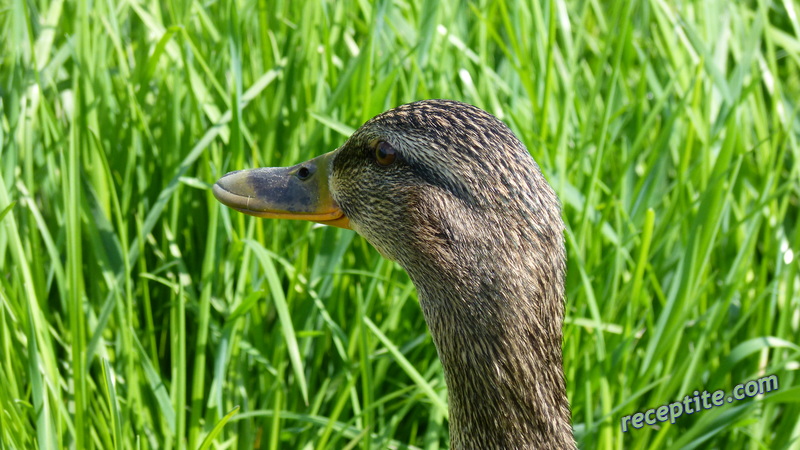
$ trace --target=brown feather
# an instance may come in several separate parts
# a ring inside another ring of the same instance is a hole
[[[559,201],[525,147],[500,120],[471,105],[447,100],[430,100],[400,106],[368,121],[340,148],[332,164],[331,193],[356,230],[385,256],[405,267],[419,292],[420,304],[443,365],[449,393],[451,448],[574,448],[561,354],[564,302],[565,253]],[[397,160],[386,168],[375,162],[375,146],[383,140],[397,150]]]

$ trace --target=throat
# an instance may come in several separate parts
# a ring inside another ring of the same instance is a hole
[[[482,281],[442,282],[441,273],[439,278],[412,276],[419,292],[420,303],[442,363],[448,388],[451,448],[575,448],[562,364],[562,344],[563,294],[560,289],[548,290],[543,283],[495,274],[496,280],[488,276],[469,278]]]

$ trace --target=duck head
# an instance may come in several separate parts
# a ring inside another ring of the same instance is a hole
[[[558,200],[525,147],[500,120],[474,106],[448,100],[427,100],[403,105],[379,115],[368,121],[336,150],[289,168],[262,168],[232,172],[221,178],[213,187],[213,193],[220,202],[241,212],[259,217],[306,220],[354,230],[364,237],[385,257],[397,261],[410,272],[425,261],[420,257],[429,256],[439,271],[443,265],[463,265],[458,256],[458,245],[484,246],[487,239],[503,239],[489,244],[504,244],[515,250],[533,246],[563,259],[562,225]]]

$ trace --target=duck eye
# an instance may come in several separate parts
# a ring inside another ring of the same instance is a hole
[[[389,166],[395,161],[396,157],[396,151],[392,145],[384,141],[380,141],[376,148],[375,156],[377,163],[382,166]]]

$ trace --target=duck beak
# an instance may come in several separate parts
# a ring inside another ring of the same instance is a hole
[[[294,219],[312,221],[341,228],[350,229],[349,220],[330,195],[329,180],[334,151],[294,166],[286,168],[262,168],[230,172],[218,180],[213,187],[212,191],[217,200],[227,206],[249,215],[265,218]]]

